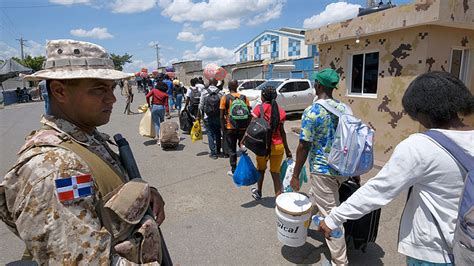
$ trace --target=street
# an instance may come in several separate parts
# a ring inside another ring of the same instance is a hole
[[[291,248],[284,246],[277,240],[276,229],[275,207],[272,182],[268,172],[264,183],[263,200],[259,202],[254,201],[250,193],[250,187],[237,188],[226,174],[229,169],[228,159],[220,158],[214,161],[208,157],[207,137],[202,141],[192,144],[189,135],[181,135],[181,144],[177,150],[164,151],[152,140],[138,135],[138,125],[142,114],[123,115],[125,100],[120,94],[120,90],[116,90],[117,102],[114,107],[110,123],[100,128],[102,132],[112,135],[120,133],[129,141],[143,177],[159,190],[165,200],[166,219],[161,228],[174,263],[182,265],[267,265],[320,264],[322,256],[330,257],[329,252],[320,233],[310,230],[306,245],[298,248]],[[0,176],[4,176],[16,160],[16,154],[28,133],[39,127],[40,116],[44,109],[43,102],[12,105],[0,110],[1,153],[0,160]],[[402,194],[394,201],[382,209],[377,242],[368,246],[365,254],[360,251],[349,250],[348,254],[351,265],[404,265],[405,257],[397,253],[398,226],[406,195]],[[1,222],[0,227],[0,264],[5,264],[19,260],[24,250],[24,244]],[[292,151],[295,156],[298,137],[295,133],[290,132],[290,128],[299,125],[299,115],[291,115],[285,126]],[[143,94],[136,92],[132,110],[136,112],[138,105],[145,102]],[[370,174],[362,177],[364,183],[378,171],[373,170]],[[310,186],[305,183],[302,190],[306,192]],[[173,113],[173,119],[177,120],[177,113]]]

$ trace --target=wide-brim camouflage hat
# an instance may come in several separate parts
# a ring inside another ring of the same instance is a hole
[[[96,79],[115,80],[129,78],[132,74],[119,71],[114,69],[114,65],[107,52],[103,47],[92,43],[73,40],[50,40],[46,46],[47,58],[43,66],[43,70],[38,71],[30,75],[26,75],[23,79],[30,80],[45,80],[55,79],[59,80],[70,79],[78,79],[87,78]]]

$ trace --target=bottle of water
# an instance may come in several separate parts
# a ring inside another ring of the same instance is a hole
[[[312,217],[312,221],[316,228],[315,229],[315,230],[319,230],[320,222],[324,220],[324,217],[319,216],[317,215],[313,215]],[[330,236],[334,238],[339,238],[341,237],[343,233],[341,228],[339,227],[333,230],[332,229]]]

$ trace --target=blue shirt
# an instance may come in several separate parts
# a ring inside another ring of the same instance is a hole
[[[172,95],[173,84],[171,80],[166,79],[165,78],[164,83],[166,83],[168,87],[167,93],[169,94],[167,95]]]
[[[300,140],[312,143],[309,153],[309,159],[310,171],[315,174],[338,175],[338,172],[331,168],[328,164],[328,155],[331,149],[334,139],[335,132],[337,127],[338,120],[337,116],[331,113],[317,103],[314,103],[305,110],[302,117],[302,122],[300,136]],[[328,98],[327,103],[336,108],[343,113],[352,113],[349,107],[342,103]]]

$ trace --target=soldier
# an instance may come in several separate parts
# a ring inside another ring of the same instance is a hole
[[[131,265],[137,263],[159,264],[162,258],[161,241],[158,226],[165,220],[164,203],[158,191],[139,179],[128,180],[128,176],[117,154],[110,149],[109,144],[115,145],[108,136],[98,131],[96,127],[108,123],[116,99],[113,93],[116,80],[128,78],[128,74],[115,70],[106,50],[95,44],[70,40],[48,41],[45,69],[25,77],[29,80],[46,80],[50,104],[49,114],[41,118],[42,127],[28,136],[25,144],[19,151],[19,159],[7,174],[0,186],[0,217],[14,233],[25,242],[27,251],[38,264]]]
[[[130,109],[132,101],[133,103],[133,98],[134,96],[132,87],[130,84],[128,79],[124,79],[126,80],[123,80],[122,93],[122,95],[126,97],[126,106],[124,112],[124,114],[131,115],[129,114],[133,114],[133,113]]]

